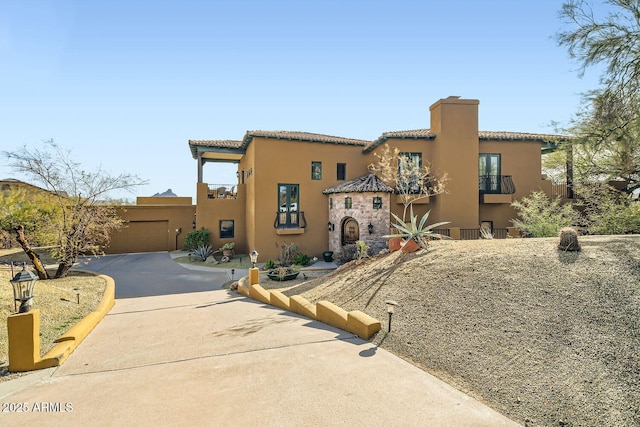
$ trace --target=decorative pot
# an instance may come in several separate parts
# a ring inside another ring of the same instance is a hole
[[[390,238],[388,241],[388,247],[390,251],[396,251],[401,249],[402,247],[403,239],[400,237],[393,237],[395,238]]]
[[[326,251],[324,252],[323,253],[323,260],[326,262],[332,262],[333,260],[333,251]]]
[[[299,272],[293,272],[282,275],[272,271],[271,271],[267,273],[267,275],[271,280],[279,281],[283,281],[292,280],[296,278],[298,276]]]
[[[410,253],[415,251],[419,249],[420,247],[418,243],[413,239],[408,239],[404,244],[402,247],[402,252],[406,253]]]

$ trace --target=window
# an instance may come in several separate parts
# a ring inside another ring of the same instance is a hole
[[[332,209],[333,209],[333,198],[330,197],[329,200],[329,208]]]
[[[373,209],[381,209],[382,207],[382,198],[380,197],[374,197],[373,200]]]
[[[278,228],[297,228],[299,225],[299,184],[278,184],[278,204],[279,208],[278,217]]]
[[[398,156],[398,172],[399,176],[404,182],[403,191],[410,194],[419,194],[423,188],[422,189],[421,181],[423,177],[422,162],[422,153],[418,152],[410,153],[412,152],[401,152]]]
[[[233,238],[234,236],[234,220],[220,220],[219,225],[220,223],[220,238]]]
[[[481,153],[479,156],[479,189],[481,193],[490,193],[499,194],[501,190],[501,181],[500,177],[501,173],[501,159],[500,154],[493,154]]]
[[[322,178],[322,163],[320,162],[312,162],[311,165],[311,176],[312,180],[321,180]]]
[[[337,163],[337,180],[342,181],[346,180],[346,164],[344,163]]]
[[[351,209],[352,207],[352,198],[350,197],[345,197],[345,209]]]

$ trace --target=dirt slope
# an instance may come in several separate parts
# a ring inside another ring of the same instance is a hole
[[[431,251],[406,256],[396,253],[376,257],[360,264],[348,264],[331,275],[316,279],[289,290],[287,294],[301,293],[311,301],[329,300],[348,310],[360,309],[383,321],[383,331],[387,328],[384,300],[394,299],[401,305],[393,319],[391,334],[379,333],[375,340],[382,346],[485,402],[507,416],[526,425],[539,426],[638,426],[640,420],[640,236],[585,236],[580,239],[583,250],[579,253],[561,252],[556,249],[557,239],[524,239],[434,242]]]

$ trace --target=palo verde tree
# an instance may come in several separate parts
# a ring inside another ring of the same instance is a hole
[[[392,148],[386,143],[380,153],[373,153],[378,162],[369,165],[369,170],[377,175],[386,183],[395,189],[400,198],[403,205],[403,212],[402,221],[407,221],[406,215],[409,208],[415,201],[446,192],[445,183],[448,179],[446,174],[439,176],[433,173],[429,164],[422,164],[421,160],[401,153],[397,147]]]
[[[576,137],[572,140],[573,149],[564,151],[573,154],[574,171],[579,179],[585,180],[622,179],[629,183],[626,190],[629,194],[640,187],[640,86],[640,2],[636,0],[609,0],[602,2],[595,9],[592,3],[584,0],[570,0],[563,4],[560,15],[565,24],[562,31],[557,34],[558,43],[568,49],[569,56],[579,63],[581,75],[589,67],[600,65],[605,66],[600,79],[601,86],[584,96],[585,107],[576,116],[567,131]]]
[[[113,176],[99,168],[95,171],[84,170],[80,164],[70,159],[69,152],[63,150],[51,140],[44,143],[42,148],[29,150],[25,147],[21,151],[4,152],[14,170],[27,176],[48,191],[55,207],[56,214],[51,217],[48,225],[53,231],[38,235],[41,244],[54,246],[53,252],[60,262],[54,278],[65,277],[71,267],[81,254],[100,254],[102,246],[109,242],[111,232],[122,226],[122,222],[109,198],[109,194],[117,190],[129,190],[146,183],[135,175],[124,173]],[[32,260],[35,259],[28,244],[22,247]],[[34,227],[39,228],[45,225],[36,216]],[[14,226],[15,233],[19,233],[20,223]]]

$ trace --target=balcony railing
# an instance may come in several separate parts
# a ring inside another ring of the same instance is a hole
[[[237,185],[231,184],[208,184],[208,192],[207,194],[209,199],[237,199]]]
[[[276,213],[276,217],[274,223],[274,228],[278,229],[295,228],[307,228],[307,222],[303,211],[281,211]]]
[[[483,175],[479,177],[479,188],[480,194],[514,194],[516,190],[511,176],[497,175]]]

